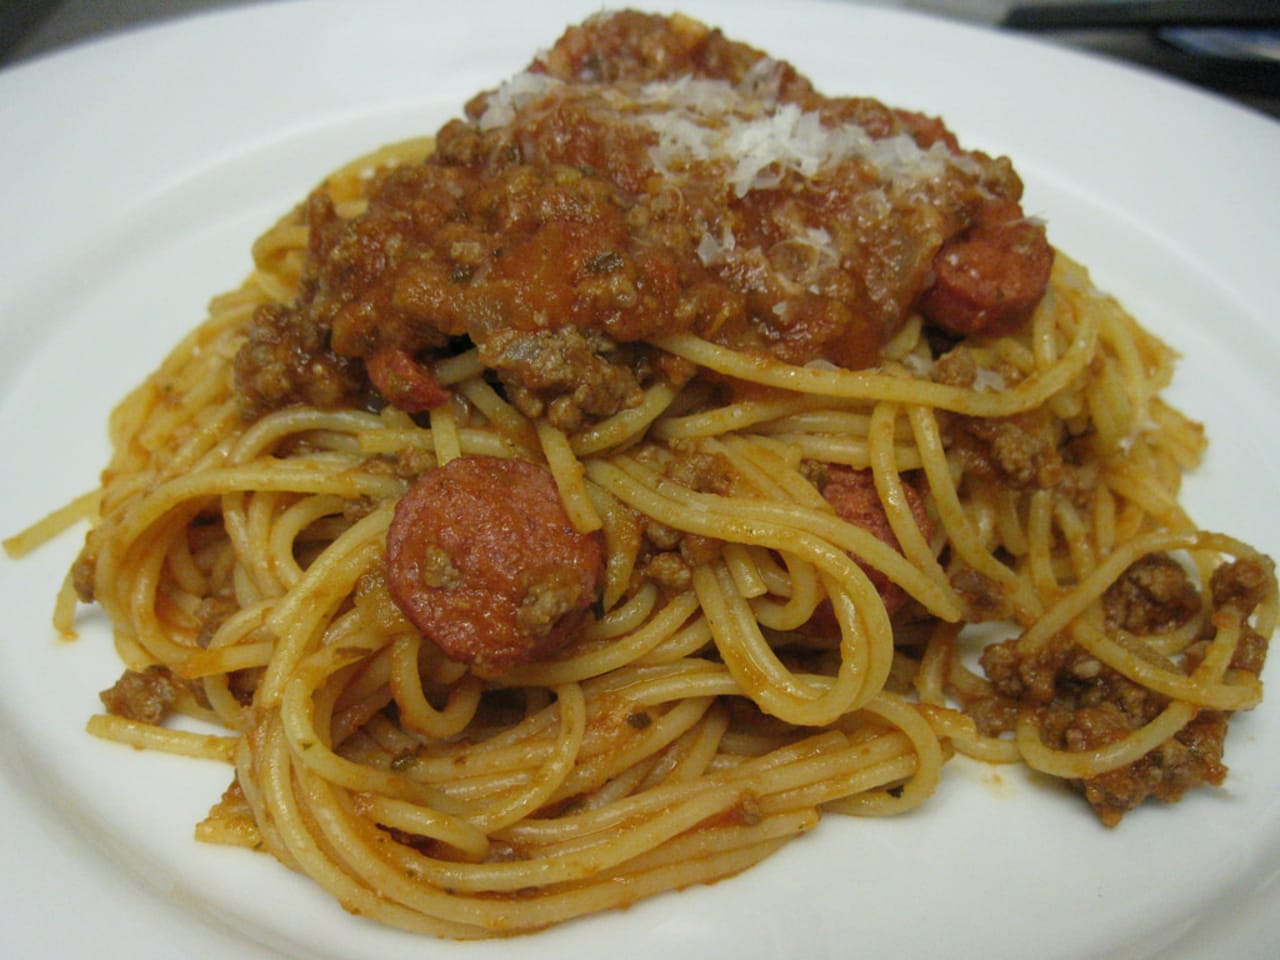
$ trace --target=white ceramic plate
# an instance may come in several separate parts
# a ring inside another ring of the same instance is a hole
[[[102,621],[86,610],[78,643],[59,642],[47,624],[54,593],[80,539],[71,533],[20,564],[0,559],[0,952],[3,956],[129,958],[362,958],[765,957],[1184,958],[1270,955],[1280,931],[1280,701],[1237,720],[1228,743],[1229,781],[1170,808],[1143,808],[1114,832],[1100,828],[1078,799],[1010,771],[953,763],[938,795],[920,813],[884,822],[831,821],[748,874],[514,941],[464,946],[412,937],[349,917],[313,886],[266,857],[195,844],[191,831],[229,779],[216,765],[131,751],[90,739],[82,725],[119,671]],[[598,1],[343,4],[314,1],[243,9],[98,43],[0,73],[0,438],[4,475],[0,530],[5,535],[92,485],[107,455],[104,424],[109,409],[202,314],[209,295],[237,284],[249,268],[249,242],[333,166],[378,143],[435,129],[472,93],[513,73]],[[689,2],[682,8],[796,64],[828,92],[862,93],[945,116],[965,144],[1013,156],[1027,184],[1026,208],[1048,219],[1051,237],[1186,355],[1172,396],[1206,422],[1213,445],[1208,465],[1189,482],[1185,497],[1201,521],[1280,553],[1280,512],[1271,508],[1277,453],[1280,272],[1274,259],[1280,236],[1280,125],[1196,92],[1136,72],[981,30],[845,4]]]

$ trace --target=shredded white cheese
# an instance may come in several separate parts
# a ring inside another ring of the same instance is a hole
[[[968,158],[953,156],[944,143],[922,149],[907,133],[877,139],[855,124],[825,125],[817,111],[806,111],[794,103],[777,103],[781,71],[778,63],[765,58],[752,67],[738,86],[724,80],[689,76],[637,85],[632,90],[617,86],[594,90],[617,110],[618,122],[640,124],[658,136],[649,156],[659,174],[676,179],[697,164],[715,164],[738,198],[751,191],[776,187],[788,170],[811,180],[841,163],[860,162],[888,187],[908,191],[943,175],[949,166],[964,167]],[[560,95],[572,95],[572,87],[543,73],[521,72],[492,92],[477,125],[484,132],[512,123],[518,112]]]
[[[900,363],[908,372],[921,379],[927,378],[931,374],[934,364],[931,359],[917,352],[913,352],[905,355],[900,359]]]
[[[736,248],[736,238],[731,228],[726,225],[722,230],[720,236],[716,237],[709,231],[703,234],[695,251],[703,265],[709,267],[721,264],[728,260]]]
[[[519,111],[544,98],[551,90],[564,85],[561,81],[544,73],[534,73],[526,71],[515,75],[489,95],[485,109],[477,121],[480,131],[486,131],[509,125]]]
[[[979,367],[976,372],[974,384],[974,389],[978,392],[999,392],[1005,390],[1008,385],[1004,377],[1000,372],[987,367]]]
[[[792,171],[809,180],[843,162],[862,161],[882,180],[892,186],[908,189],[943,175],[955,159],[942,142],[924,150],[906,133],[877,140],[855,124],[825,125],[817,112],[803,110],[795,103],[776,104],[776,78],[770,95],[751,95],[723,80],[686,77],[675,81],[645,84],[638,97],[639,119],[659,136],[650,156],[658,171],[674,176],[693,163],[732,164],[725,178],[739,198],[752,190],[776,187],[785,171]]]

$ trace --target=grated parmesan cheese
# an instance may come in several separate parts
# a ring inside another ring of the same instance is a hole
[[[487,131],[511,124],[519,111],[544,98],[553,90],[564,85],[561,81],[544,73],[534,73],[526,71],[514,76],[500,85],[498,89],[489,95],[485,109],[477,121],[480,131]]]
[[[718,265],[727,261],[736,248],[736,238],[731,228],[727,225],[723,228],[719,239],[709,232],[703,234],[695,251],[703,265],[709,267]]]
[[[725,80],[689,75],[627,87],[616,85],[596,90],[617,112],[618,122],[642,125],[658,137],[649,154],[657,173],[676,180],[694,165],[709,164],[724,168],[719,172],[739,199],[751,191],[776,188],[788,170],[810,181],[842,163],[860,163],[889,188],[909,191],[944,175],[949,167],[968,170],[969,158],[954,156],[942,142],[923,149],[907,133],[877,139],[855,124],[824,125],[818,112],[803,110],[797,103],[778,103],[782,66],[766,57],[755,64],[737,86]],[[544,73],[523,72],[512,77],[491,94],[477,125],[483,132],[511,124],[521,111],[549,104],[556,96],[574,96],[574,88]]]
[[[752,96],[723,80],[685,77],[675,81],[646,84],[637,99],[641,120],[657,134],[658,142],[650,153],[656,169],[670,176],[695,163],[732,164],[725,177],[739,199],[751,190],[776,188],[786,170],[811,180],[841,163],[860,160],[883,181],[896,188],[911,189],[943,175],[956,159],[942,142],[924,150],[906,133],[877,140],[856,124],[825,125],[817,111],[805,111],[796,103],[776,104],[776,78],[772,95]],[[753,86],[760,81],[748,74]]]
[[[979,392],[1000,392],[1006,389],[1008,385],[1004,376],[1000,372],[987,367],[979,367],[976,372],[974,384],[974,389]]]

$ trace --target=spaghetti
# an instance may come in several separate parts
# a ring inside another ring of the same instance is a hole
[[[321,884],[348,910],[402,928],[457,939],[523,932],[744,870],[833,812],[876,817],[913,809],[928,798],[952,753],[1026,765],[1074,784],[1109,825],[1148,796],[1171,801],[1193,786],[1220,782],[1227,718],[1261,701],[1260,671],[1278,607],[1272,562],[1240,541],[1198,529],[1178,505],[1179,480],[1203,452],[1201,429],[1160,399],[1175,358],[1023,217],[1008,164],[962,151],[939,123],[866,101],[820,99],[793,70],[687,20],[613,14],[574,28],[528,72],[474,104],[436,139],[389,146],[338,171],[254,244],[255,269],[110,417],[114,455],[99,494],[8,545],[18,551],[91,511],[97,516],[55,618],[68,633],[76,596],[102,605],[127,671],[89,730],[111,740],[233,763],[234,783],[196,830],[200,840],[262,848]],[[864,235],[781,204],[787,193],[881,208]],[[947,270],[991,262],[998,296],[985,298]],[[165,726],[174,711],[217,725],[223,736]],[[537,230],[514,239],[501,228],[545,208]],[[542,158],[548,129],[574,157]],[[578,272],[569,294],[554,286],[566,262]],[[392,267],[415,236],[429,252]]]

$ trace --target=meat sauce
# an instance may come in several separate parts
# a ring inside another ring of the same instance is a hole
[[[552,407],[568,429],[638,403],[641,388],[664,374],[643,341],[682,330],[797,365],[819,360],[854,369],[875,365],[882,345],[916,312],[956,335],[1004,335],[1023,325],[1046,288],[1053,255],[1041,225],[1023,216],[1022,185],[1007,160],[963,149],[941,121],[864,98],[826,98],[790,66],[688,19],[626,12],[596,17],[570,30],[524,72],[467,105],[466,116],[444,125],[426,162],[393,171],[376,186],[365,214],[342,222],[321,190],[303,207],[312,242],[295,304],[263,308],[235,365],[244,408],[251,416],[295,401],[329,406],[377,397],[411,410],[439,402],[439,395],[408,372],[405,362],[423,363],[473,343],[524,412],[537,417]],[[566,353],[600,385],[588,403],[575,402],[579,383],[545,375]]]

